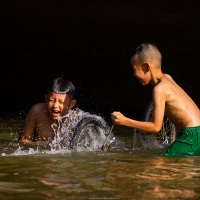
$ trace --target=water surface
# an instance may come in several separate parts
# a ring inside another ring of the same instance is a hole
[[[167,199],[200,199],[200,157],[196,156],[189,157],[170,157],[162,156],[163,149],[133,149],[131,145],[133,132],[132,129],[114,126],[114,134],[122,140],[125,145],[125,149],[113,149],[108,152],[81,152],[59,151],[51,151],[48,149],[36,147],[21,149],[17,141],[18,135],[23,120],[7,118],[9,119],[1,119],[0,140],[0,199],[5,199],[9,200],[14,199],[46,199],[50,200],[79,199],[138,199],[142,200]]]

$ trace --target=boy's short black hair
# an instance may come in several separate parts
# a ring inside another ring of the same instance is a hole
[[[143,50],[148,49],[151,47],[155,47],[153,48],[157,49],[156,45],[153,43],[143,43],[138,46],[136,48],[134,52],[136,54],[140,54]]]
[[[50,85],[48,86],[47,91],[48,92],[53,92],[61,94],[68,94],[70,98],[74,98],[75,94],[75,88],[73,84],[68,80],[59,77],[59,78],[54,79]]]

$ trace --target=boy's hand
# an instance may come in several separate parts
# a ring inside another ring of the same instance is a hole
[[[23,143],[25,145],[32,145],[41,146],[45,146],[49,144],[49,141],[38,141],[34,142],[31,140],[27,138],[23,138],[25,139],[21,139],[20,142],[21,143]]]
[[[120,112],[116,112],[116,111],[112,113],[111,114],[111,120],[112,120],[114,124],[119,125],[123,125],[123,120],[124,122],[125,116]]]
[[[30,144],[32,143],[32,140],[27,138],[24,138],[20,140],[21,143]]]

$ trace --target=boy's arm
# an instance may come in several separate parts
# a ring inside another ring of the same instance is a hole
[[[36,132],[36,127],[38,119],[38,115],[40,114],[41,110],[41,108],[37,106],[39,105],[34,105],[29,111],[22,127],[21,134],[19,136],[19,142],[23,143],[24,144],[28,144],[35,145],[44,146],[50,142],[48,141],[34,141],[34,134],[38,134]]]
[[[114,112],[111,114],[111,118],[114,124],[126,126],[140,130],[146,132],[152,133],[159,132],[161,128],[161,125],[155,123],[154,121],[150,122],[140,121],[129,118],[125,116],[120,112]],[[161,123],[162,125],[162,122]]]
[[[36,115],[34,107],[32,107],[29,111],[22,127],[22,128],[19,138],[19,142],[26,143],[31,143],[33,142],[33,138],[36,125]]]
[[[127,117],[122,114],[123,113],[117,112],[113,112],[111,115],[112,122],[118,125],[122,125],[137,129],[145,132],[154,133],[159,132],[162,126],[163,119],[164,115],[165,107],[165,91],[161,90],[158,87],[157,89],[153,91],[153,96],[154,105],[153,114],[153,121],[149,122],[135,120]]]

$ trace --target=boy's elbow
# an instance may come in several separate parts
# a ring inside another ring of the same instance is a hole
[[[161,126],[157,126],[155,125],[152,130],[153,133],[159,133],[161,129]]]
[[[159,133],[161,129],[156,129],[155,128],[154,133]]]

